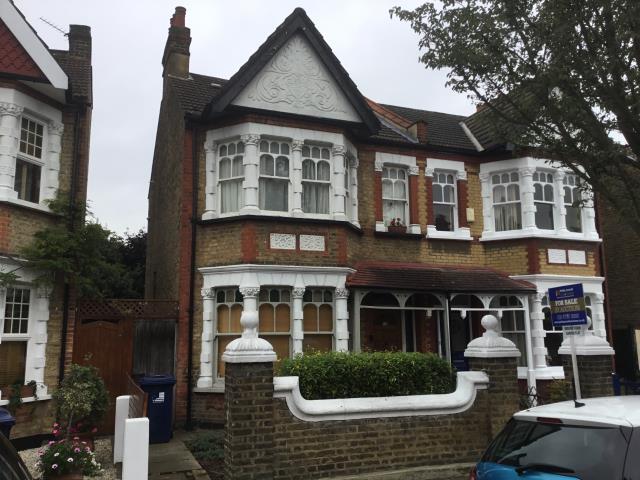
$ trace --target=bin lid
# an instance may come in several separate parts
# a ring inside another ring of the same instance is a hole
[[[5,409],[4,408],[0,408],[0,424],[10,424],[15,425],[15,418]]]
[[[162,375],[146,375],[139,378],[138,381],[139,385],[143,386],[158,385],[173,385],[177,382],[173,375]]]

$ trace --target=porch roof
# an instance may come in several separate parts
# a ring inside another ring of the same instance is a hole
[[[512,279],[506,273],[487,267],[470,267],[408,263],[376,262],[362,262],[355,266],[356,272],[347,278],[347,286],[353,288],[364,287],[372,289],[386,289],[446,293],[521,293],[536,292],[536,287],[527,281]]]

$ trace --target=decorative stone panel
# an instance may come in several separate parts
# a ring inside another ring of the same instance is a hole
[[[576,265],[587,265],[586,253],[584,250],[568,250],[568,263]]]
[[[290,234],[270,233],[270,248],[274,249],[289,250],[296,250],[296,238],[295,234]]]
[[[563,249],[548,249],[547,254],[548,252],[548,263],[563,264],[567,264],[566,251]]]
[[[299,235],[299,240],[300,250],[309,251],[325,251],[325,237],[321,235],[303,235]]]

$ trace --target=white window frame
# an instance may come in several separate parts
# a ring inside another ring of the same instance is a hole
[[[277,139],[262,138],[258,143],[258,205],[261,211],[283,213],[291,212],[292,208],[291,200],[292,170],[292,146],[290,142]],[[282,184],[286,184],[286,189],[285,200],[287,204],[286,209],[280,210],[270,210],[260,207],[260,201],[261,189],[260,182],[263,178],[266,182],[270,180]],[[264,156],[270,157],[273,162],[273,174],[262,173],[262,160]],[[279,159],[286,159],[287,163],[287,176],[283,176],[277,175],[277,167]],[[271,148],[274,143],[278,146],[278,153],[271,152]],[[270,147],[268,152],[262,150],[262,146],[265,142]],[[281,153],[283,146],[287,146],[288,153]]]
[[[403,225],[408,227],[409,223],[409,203],[410,199],[409,186],[409,178],[408,171],[405,167],[392,164],[384,164],[382,171],[382,185],[383,221],[387,229],[391,221],[385,219],[385,202],[402,203],[404,204]],[[385,189],[384,186],[385,182],[391,183],[393,192],[395,192],[397,182],[398,183],[404,183],[404,198],[400,198],[395,196],[391,197],[385,197],[384,193]],[[394,172],[396,175],[394,179],[390,173]],[[404,176],[404,178],[400,178],[401,172]],[[385,177],[385,172],[389,176]],[[401,217],[393,217],[397,219]]]
[[[523,226],[523,211],[520,177],[519,172],[511,170],[511,171],[494,172],[491,176],[491,183],[493,222],[494,230],[498,232],[508,232],[522,230]],[[517,228],[498,230],[496,224],[497,218],[496,211],[505,207],[511,207],[513,206],[519,206],[519,227]],[[496,190],[503,189],[505,193],[504,200],[496,201]],[[511,187],[517,188],[517,199],[509,199]]]
[[[480,177],[482,190],[483,208],[483,232],[480,241],[486,241],[536,237],[541,238],[560,239],[597,242],[601,241],[595,226],[595,213],[592,203],[587,201],[582,207],[582,233],[571,232],[566,229],[563,183],[564,176],[572,173],[565,167],[550,160],[531,157],[520,158],[484,163],[480,165]],[[522,230],[496,231],[493,207],[493,192],[491,179],[494,174],[517,171],[519,175],[522,226]],[[554,178],[554,230],[538,229],[535,222],[535,207],[533,174],[537,171],[553,172]]]
[[[305,290],[305,294],[302,300],[303,320],[303,341],[308,336],[322,335],[326,336],[331,335],[331,351],[335,351],[335,315],[336,311],[335,302],[335,291],[329,288],[317,287],[307,287]],[[317,331],[308,331],[304,330],[304,310],[307,305],[313,305],[316,307],[317,317],[316,319],[318,327]],[[330,331],[322,330],[319,329],[319,324],[320,318],[319,313],[321,305],[330,305],[332,310],[332,327]],[[321,291],[322,299],[320,302],[313,300],[313,294],[318,291]],[[330,291],[331,298],[331,302],[324,301],[324,295],[326,291]],[[308,291],[312,297],[310,301],[305,300],[305,297]]]
[[[540,229],[540,230],[555,231],[558,219],[556,202],[557,194],[552,172],[540,169],[536,169],[532,177],[535,191],[536,184],[541,187],[542,199],[535,199],[536,194],[534,190],[534,206],[536,206],[536,214],[537,212],[537,204],[540,203],[548,205],[551,205],[552,218],[553,228],[549,229],[544,229],[537,226],[537,220],[536,223],[536,228]],[[550,201],[546,199],[548,186],[551,186],[552,194],[552,198]]]
[[[247,122],[240,124],[207,131],[204,143],[205,157],[205,207],[202,217],[203,221],[217,218],[250,215],[274,217],[307,218],[347,222],[359,228],[357,199],[352,197],[349,205],[345,203],[344,212],[340,212],[342,200],[346,198],[345,193],[343,169],[336,166],[336,162],[348,156],[351,160],[345,163],[349,170],[350,184],[349,193],[357,192],[357,150],[344,134]],[[217,143],[222,143],[234,138],[244,138],[245,136],[257,138],[257,145],[249,147],[245,141],[245,177],[243,188],[246,200],[251,195],[250,191],[254,190],[256,197],[256,207],[246,202],[243,211],[220,214],[218,180]],[[258,209],[259,199],[259,142],[264,139],[284,142],[290,144],[289,165],[289,185],[288,212],[263,210]],[[301,204],[302,188],[302,162],[301,151],[296,151],[297,145],[321,146],[329,148],[331,153],[330,167],[331,171],[330,214],[303,213]],[[249,158],[251,148],[255,148],[256,158]],[[255,177],[252,176],[251,170],[255,170]]]
[[[333,196],[334,191],[332,182],[334,171],[332,164],[333,159],[332,157],[331,148],[325,146],[312,144],[305,144],[302,148],[302,174],[301,178],[302,202],[301,208],[305,216],[315,216],[328,218],[332,215],[333,209]],[[304,212],[304,183],[322,185],[328,186],[328,209],[327,213],[309,212]],[[325,162],[329,165],[329,180],[317,180],[318,163]],[[304,179],[304,162],[309,161],[314,162],[314,167],[315,179]],[[316,158],[312,155],[314,147],[320,150],[320,157]],[[322,158],[322,151],[328,151],[329,158]],[[309,149],[309,155],[306,157],[304,153],[305,149]],[[345,182],[348,177],[347,169],[345,166]],[[345,154],[344,161],[346,167],[348,162]],[[347,195],[345,190],[345,209]],[[348,218],[349,216],[345,210]]]
[[[564,176],[563,181],[562,190],[560,194],[566,211],[567,207],[573,207],[573,203],[575,202],[574,197],[579,196],[579,201],[583,202],[578,208],[578,211],[580,215],[580,232],[571,232],[575,234],[581,234],[585,229],[584,220],[585,214],[584,210],[584,197],[581,190],[581,181],[579,177],[573,173],[568,173]],[[566,190],[569,190],[573,201],[570,203],[566,201]]]
[[[427,158],[425,172],[425,176],[434,178],[439,173],[452,173],[454,176],[454,198],[455,202],[454,217],[454,231],[441,231],[436,229],[435,223],[435,219],[428,218],[427,233],[427,238],[438,239],[444,239],[468,241],[472,240],[471,232],[469,227],[460,227],[459,220],[458,181],[467,181],[467,175],[464,162],[444,159]],[[433,179],[432,181],[432,190],[433,188]]]
[[[459,227],[458,212],[458,197],[457,180],[455,172],[439,170],[435,170],[433,175],[432,190],[433,205],[435,218],[435,205],[443,205],[451,209],[451,230],[437,230],[437,224],[436,226],[436,230],[442,232],[454,232]],[[450,187],[453,191],[453,202],[446,202],[444,198],[445,196],[445,188]],[[442,200],[436,202],[435,195],[436,184],[440,188]],[[447,181],[449,178],[453,179],[451,183]],[[444,183],[439,182],[444,177]]]
[[[237,152],[238,145],[243,145],[242,141],[237,139],[230,139],[216,145],[217,152],[216,155],[218,178],[217,188],[219,193],[218,198],[218,211],[220,211],[222,216],[227,216],[236,214],[241,210],[244,203],[244,192],[242,186],[245,177],[244,170],[244,165],[242,168],[242,175],[233,176],[233,165],[234,161],[237,157],[241,157],[244,161],[244,150],[239,155]],[[223,199],[222,190],[222,185],[226,182],[237,182],[239,181],[241,185],[240,192],[239,209],[234,211],[222,212],[222,203]],[[230,161],[231,176],[223,179],[221,173],[221,164],[224,159],[229,159]],[[228,149],[231,144],[236,144],[236,153],[231,156],[228,153]],[[223,147],[227,147],[227,154],[222,156],[221,151]]]

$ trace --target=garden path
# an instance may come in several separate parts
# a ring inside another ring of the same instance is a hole
[[[170,442],[161,444],[151,444],[149,447],[149,479],[156,480],[183,480],[187,479],[200,480],[209,480],[209,477],[205,471],[195,459],[184,443],[179,432],[175,435]]]

